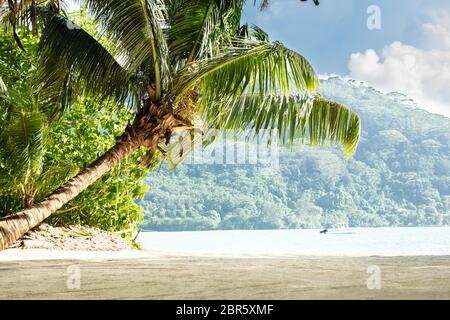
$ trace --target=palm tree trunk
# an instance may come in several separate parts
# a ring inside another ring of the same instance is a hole
[[[35,227],[57,210],[67,203],[100,178],[104,174],[116,165],[128,155],[140,148],[138,144],[131,140],[126,141],[120,141],[102,156],[95,161],[88,167],[59,188],[46,198],[39,203],[16,214],[0,219],[0,251],[5,249],[21,237],[31,229]]]
[[[34,204],[34,198],[33,194],[28,191],[26,191],[22,198],[22,205],[24,209],[26,209],[31,208]]]
[[[104,174],[114,167],[123,159],[137,150],[142,147],[149,147],[147,154],[142,158],[142,165],[147,166],[150,162],[160,142],[166,140],[167,143],[171,136],[167,136],[167,132],[171,132],[174,127],[189,125],[185,120],[175,115],[163,105],[156,105],[148,100],[144,102],[144,108],[137,114],[133,126],[128,126],[123,135],[118,138],[117,143],[113,147],[84,170],[59,188],[39,203],[34,205],[30,208],[25,209],[16,214],[0,219],[0,251],[5,249],[20,238],[27,232],[38,225],[44,220],[63,206],[100,178]]]

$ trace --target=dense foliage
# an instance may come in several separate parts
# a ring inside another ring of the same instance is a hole
[[[274,228],[306,228],[352,226],[405,226],[450,225],[450,119],[417,109],[410,100],[399,94],[383,94],[372,88],[335,78],[322,82],[323,93],[327,97],[348,105],[358,112],[362,120],[362,138],[356,154],[350,161],[345,161],[336,148],[307,149],[291,153],[287,149],[280,153],[280,170],[271,174],[262,174],[262,169],[254,165],[182,165],[170,174],[162,169],[151,173],[145,181],[152,187],[140,204],[144,207],[145,217],[144,228],[155,230],[253,229]]]
[[[148,187],[140,181],[149,171],[140,167],[138,159],[143,153],[138,153],[121,162],[118,167],[113,169],[77,197],[48,219],[50,223],[60,225],[78,223],[84,225],[96,226],[111,231],[123,230],[134,231],[137,223],[142,221],[143,216],[141,207],[135,204],[136,199],[143,196]],[[113,145],[115,140],[132,116],[126,108],[121,111],[115,110],[115,115],[111,117],[113,106],[109,105],[103,106],[96,101],[91,101],[84,99],[76,103],[57,124],[53,125],[49,134],[49,143],[47,149],[46,156],[57,161],[68,161],[76,165],[80,168],[84,168]]]
[[[0,164],[0,216],[11,214],[24,207],[23,190],[31,190],[34,202],[38,201],[53,191],[66,180],[84,168],[115,143],[115,139],[133,118],[131,110],[124,108],[118,108],[114,104],[86,98],[80,98],[59,118],[53,118],[52,114],[32,91],[35,66],[35,55],[38,39],[30,34],[21,34],[21,42],[27,52],[20,50],[9,33],[0,33],[0,77],[8,92],[8,99],[0,99],[0,133],[1,141]],[[140,167],[136,159],[143,155],[138,153],[128,158],[51,217],[47,222],[56,225],[80,223],[114,231],[123,230],[129,235],[143,219],[142,208],[135,204],[137,197],[142,197],[148,187],[140,181],[149,171]],[[85,27],[95,32],[95,25],[85,19],[85,14],[82,12],[74,18]],[[24,129],[17,131],[18,124]],[[30,134],[32,128],[36,133]]]
[[[339,143],[346,158],[354,154],[359,138],[360,122],[358,115],[345,106],[325,99],[317,91],[319,82],[312,65],[300,54],[286,47],[278,41],[270,41],[268,34],[256,26],[242,24],[244,0],[179,0],[175,1],[135,0],[81,0],[88,13],[84,22],[67,16],[60,10],[59,1],[43,1],[47,6],[35,6],[36,2],[29,3],[33,16],[25,26],[41,37],[34,77],[36,109],[41,114],[43,126],[33,126],[39,132],[39,152],[25,158],[37,164],[32,175],[28,174],[30,165],[26,164],[27,183],[42,175],[42,165],[51,157],[51,167],[65,161],[81,169],[74,179],[53,193],[42,202],[38,211],[33,203],[42,199],[32,187],[32,201],[27,200],[21,215],[2,220],[0,249],[39,223],[88,187],[87,191],[79,197],[85,204],[73,201],[51,218],[51,222],[64,223],[78,217],[81,223],[100,223],[103,227],[112,228],[129,220],[122,217],[133,214],[133,209],[119,204],[120,197],[131,199],[126,192],[119,194],[121,183],[108,187],[113,180],[127,182],[129,177],[139,185],[139,169],[128,173],[121,167],[126,158],[138,150],[147,149],[140,163],[147,168],[156,162],[159,154],[174,166],[182,161],[193,145],[189,139],[196,131],[212,129],[241,131],[250,128],[256,133],[277,129],[278,137],[291,143],[296,139],[315,145]],[[17,43],[23,49],[15,33],[24,24],[18,24],[25,11],[3,5]],[[90,185],[120,162],[120,166],[101,178],[97,189]],[[33,139],[14,139],[25,143],[25,151]],[[6,230],[11,219],[16,219],[13,230]],[[97,219],[86,218],[98,212],[105,216]],[[138,194],[140,189],[129,184],[129,191]],[[14,166],[5,162],[4,167],[12,173]],[[2,161],[14,158],[6,152]],[[108,218],[114,212],[122,218]],[[109,189],[117,190],[116,195],[108,193]],[[104,203],[100,197],[107,197]]]

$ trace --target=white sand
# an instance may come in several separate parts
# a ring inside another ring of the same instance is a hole
[[[207,257],[165,256],[160,253],[154,253],[134,251],[98,252],[31,250],[13,250],[0,252],[0,299],[450,299],[450,256],[372,257],[282,257],[268,256],[263,259],[247,256],[246,259]],[[369,266],[377,266],[381,272],[381,290],[369,290],[367,283],[369,275],[367,271]],[[75,266],[79,267],[81,284],[76,290],[67,286],[71,276],[69,268]]]
[[[287,255],[283,254],[277,255],[245,254],[228,254],[224,253],[210,254],[205,253],[191,254],[183,254],[176,252],[169,252],[154,250],[151,251],[147,250],[143,251],[139,250],[126,250],[114,251],[72,250],[42,249],[25,249],[11,248],[0,252],[0,262],[30,261],[49,260],[85,260],[90,261],[135,259],[142,258],[159,258],[164,259],[169,258],[173,259],[192,258],[200,259],[204,258],[242,259],[282,259],[299,257],[296,255]],[[322,256],[303,256],[305,257],[318,259]],[[345,255],[333,255],[336,257],[345,257]],[[330,255],[323,255],[323,257],[330,257]]]
[[[39,260],[120,260],[125,259],[148,258],[165,256],[161,253],[135,250],[109,251],[75,251],[59,250],[37,249],[18,249],[14,248],[12,249],[8,249],[0,253],[0,262],[26,261]]]

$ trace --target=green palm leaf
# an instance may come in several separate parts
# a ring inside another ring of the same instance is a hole
[[[317,95],[302,94],[304,95],[276,96],[244,95],[229,101],[220,101],[203,109],[203,117],[208,125],[218,129],[230,129],[240,131],[250,129],[257,134],[261,131],[276,129],[283,143],[293,145],[295,138],[303,145],[308,138],[310,145],[322,145],[326,142],[341,144],[346,157],[350,157],[355,152],[359,140],[360,128],[360,120],[358,115],[345,106],[325,99]]]
[[[7,88],[4,82],[0,76],[0,98],[3,97],[5,97],[7,94]]]
[[[57,163],[46,163],[43,172],[37,177],[36,182],[35,189],[37,190],[36,195],[37,200],[42,198],[46,196],[65,182],[74,176],[80,169],[69,161],[62,161]]]
[[[285,47],[279,42],[271,43],[241,38],[235,40],[235,46],[218,55],[211,59],[207,59],[195,62],[180,71],[174,80],[175,84],[170,98],[182,97],[188,90],[198,87],[205,104],[233,97],[238,97],[244,93],[254,94],[257,92],[261,95],[275,94],[289,95],[293,89],[299,92],[315,89],[318,85],[318,79],[310,63],[301,55]]]
[[[264,42],[269,42],[269,37],[268,33],[267,33],[259,27],[255,25],[250,26],[247,24],[243,24],[239,29],[237,35],[240,37],[248,39],[252,39]]]
[[[163,85],[166,87],[170,79],[170,70],[167,62],[168,56],[168,48],[165,33],[167,27],[167,14],[163,0],[81,0],[79,1],[86,4],[89,10],[100,23],[109,36],[113,37],[117,42],[117,46],[122,49],[122,54],[126,61],[124,64],[128,69],[135,70],[141,68],[143,64],[152,64],[154,73],[154,79],[156,91],[156,100],[160,99],[162,93]]]
[[[132,75],[125,70],[101,44],[81,28],[63,17],[55,15],[48,22],[42,35],[40,55],[42,67],[38,71],[37,80],[41,100],[49,101],[60,107],[57,111],[61,111],[73,102],[75,88],[78,94],[85,94],[107,100],[112,99],[122,102],[131,97],[140,95],[130,79]]]
[[[0,142],[2,146],[1,150],[3,159],[14,172],[14,176],[19,177],[22,183],[24,184],[37,173],[42,169],[42,164],[44,127],[45,119],[41,113],[16,113],[6,127],[4,127],[0,133]]]
[[[216,130],[230,129],[234,131],[236,136],[242,135],[246,130],[255,135],[266,132],[269,136],[277,132],[282,144],[293,145],[297,143],[305,144],[307,140],[310,146],[339,143],[346,158],[350,158],[356,150],[360,134],[360,120],[357,114],[352,111],[347,107],[325,99],[317,95],[266,96],[246,94],[228,101],[218,101],[214,104],[206,106],[202,111],[204,122],[204,135],[184,135],[177,142],[168,148],[165,158],[171,168],[175,167],[188,156],[199,142],[205,143],[213,141]],[[216,129],[212,131],[207,129]]]
[[[38,16],[44,12],[50,12],[58,14],[61,12],[64,13],[69,4],[69,0],[2,0],[0,3],[0,25],[7,29],[11,28],[15,41],[21,50],[26,51],[18,34],[18,28],[26,32],[31,30],[32,34],[36,36],[38,29]]]
[[[191,62],[198,59],[203,59],[211,57],[222,47],[231,45],[232,38],[236,33],[239,28],[242,8],[245,1],[241,0],[181,0],[174,2],[169,13],[170,26],[169,39],[169,45],[171,61],[184,61]]]
[[[31,88],[21,88],[11,85],[7,88],[5,85],[3,94],[0,92],[0,109],[1,119],[8,122],[14,117],[21,113],[32,112],[40,108],[33,97]]]

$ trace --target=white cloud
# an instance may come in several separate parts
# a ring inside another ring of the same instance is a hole
[[[423,30],[427,39],[428,39],[431,46],[435,48],[440,48],[444,50],[450,50],[450,14],[445,11],[435,11],[431,13],[433,23],[427,23],[423,25]]]
[[[440,43],[443,48],[444,46],[444,49],[450,49],[450,28],[448,29],[445,27],[441,25],[430,23],[428,23],[423,25],[424,31],[428,33],[427,36],[435,40],[432,42],[436,43]]]
[[[348,65],[351,77],[357,80],[365,81],[383,91],[396,91],[404,93],[417,102],[420,107],[431,112],[443,114],[450,117],[450,26],[443,24],[428,24],[422,25],[429,39],[439,44],[439,49],[425,50],[396,42],[384,48],[380,57],[372,48],[362,53],[356,53],[352,54]]]

